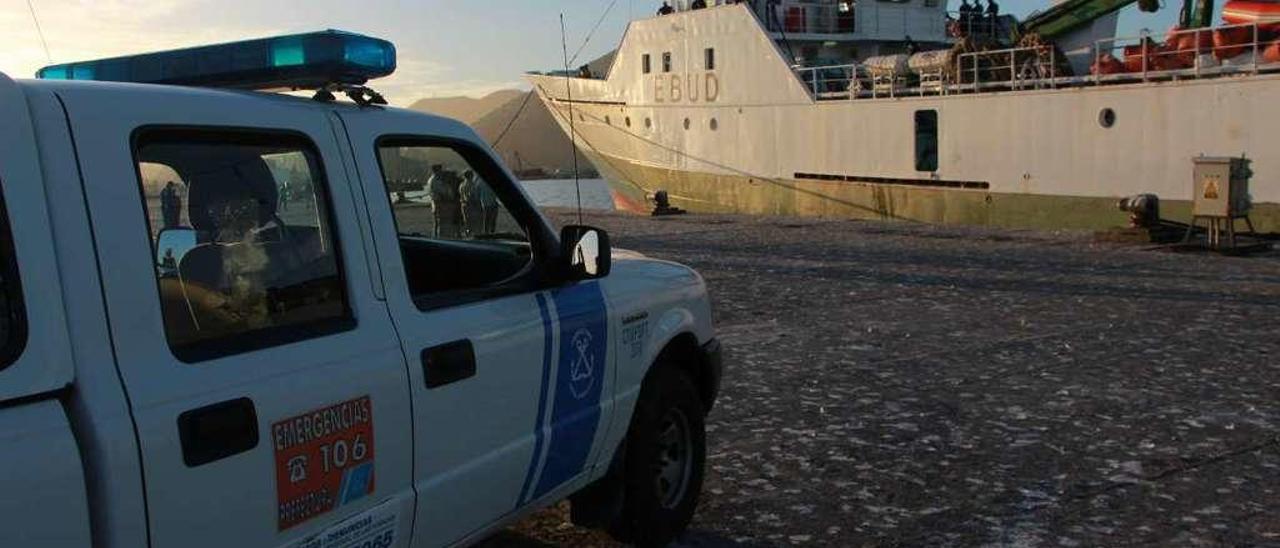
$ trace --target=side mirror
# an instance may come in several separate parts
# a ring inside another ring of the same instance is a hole
[[[178,266],[183,256],[197,245],[197,235],[195,230],[190,228],[168,228],[161,230],[157,238],[156,245],[156,265],[161,275],[176,275],[178,271]]]
[[[562,257],[567,279],[575,281],[602,278],[608,275],[611,269],[611,256],[610,241],[606,232],[600,229],[581,225],[571,225],[563,227],[561,235]]]

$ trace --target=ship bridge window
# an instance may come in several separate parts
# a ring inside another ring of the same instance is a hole
[[[915,170],[933,172],[938,170],[938,136],[939,128],[937,110],[921,110],[914,113],[915,138]]]
[[[704,69],[708,71],[715,70],[716,67],[715,50],[714,48],[706,48],[704,55]]]
[[[664,73],[670,73],[672,69],[672,56],[670,52],[664,52],[662,58],[662,67]]]
[[[647,74],[651,73],[651,56],[647,53],[642,55],[642,73]]]

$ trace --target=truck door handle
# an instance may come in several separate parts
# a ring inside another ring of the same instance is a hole
[[[240,398],[213,404],[184,412],[178,418],[178,427],[185,465],[189,467],[196,467],[248,451],[257,446],[259,438],[258,425],[255,406],[249,398]]]
[[[460,381],[475,376],[476,372],[476,365],[474,348],[470,340],[464,339],[425,349],[421,352],[421,357],[426,387],[431,389]]]

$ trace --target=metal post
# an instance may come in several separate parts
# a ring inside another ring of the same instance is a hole
[[[1016,49],[1012,49],[1009,51],[1010,59],[1010,86],[1011,90],[1018,89],[1018,82],[1016,66]]]
[[[1259,38],[1258,25],[1256,22],[1251,25],[1252,29],[1253,42],[1252,46],[1253,52],[1253,72],[1256,76],[1258,72],[1259,60],[1258,61],[1259,53]]]
[[[846,84],[846,90],[849,96],[849,100],[852,101],[855,99],[857,78],[857,65],[855,64],[850,66],[850,76]]]
[[[978,63],[977,59],[978,53],[971,54],[973,61],[973,68],[974,92],[975,94],[980,92],[979,85],[979,74]]]
[[[1198,29],[1193,30],[1195,38],[1194,43],[1194,65],[1195,77],[1198,79],[1201,75],[1201,36],[1202,32]]]
[[[817,99],[819,90],[818,86],[817,71],[816,69],[811,69],[812,79],[811,77],[812,83],[812,87],[815,99]]]
[[[1049,46],[1050,52],[1050,85],[1051,89],[1056,89],[1056,48],[1052,46]]]
[[[1149,58],[1147,33],[1144,31],[1141,36],[1140,39],[1142,46],[1142,75],[1144,83],[1148,81],[1148,62]]]
[[[1094,70],[1093,69],[1094,75],[1095,85],[1099,85],[1101,72],[1100,62],[1101,54],[1101,44],[1103,40],[1099,40],[1094,44],[1095,54],[1095,63],[1093,64]]]

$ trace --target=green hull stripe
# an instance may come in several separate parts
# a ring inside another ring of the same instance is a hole
[[[1126,226],[1127,214],[1117,209],[1117,198],[1104,198],[1002,193],[973,190],[929,188],[835,181],[793,180],[768,180],[735,175],[720,175],[655,168],[592,153],[592,160],[609,181],[612,191],[635,203],[645,204],[648,195],[658,190],[667,190],[674,205],[695,212],[837,217],[1027,228],[1105,229]],[[1264,232],[1280,232],[1280,204],[1256,204],[1250,216],[1257,230]],[[1161,214],[1165,219],[1183,222],[1190,221],[1190,201],[1161,200]]]

